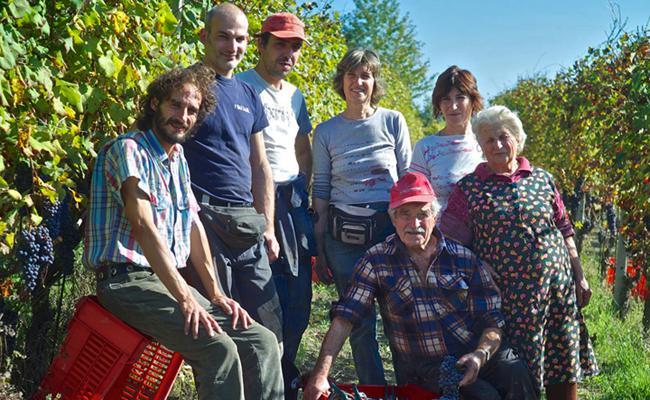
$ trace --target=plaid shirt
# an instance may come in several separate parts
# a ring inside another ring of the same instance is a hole
[[[167,243],[176,261],[177,268],[185,267],[190,251],[190,233],[192,223],[198,219],[198,205],[191,190],[189,172],[181,145],[174,145],[169,158],[154,133],[150,130],[146,132],[130,132],[111,141],[99,152],[93,172],[90,200],[89,215],[85,234],[83,261],[85,266],[92,269],[110,263],[132,263],[139,266],[150,267],[134,236],[130,225],[124,214],[124,206],[120,192],[123,182],[130,177],[136,177],[139,181],[138,187],[149,197],[154,222],[161,236]]]
[[[383,242],[371,248],[358,262],[345,295],[332,307],[332,316],[344,318],[356,325],[371,309],[375,297],[379,305],[386,333],[399,360],[411,360],[425,358],[439,358],[449,354],[459,356],[474,350],[483,329],[491,327],[503,328],[504,322],[500,309],[501,300],[497,289],[488,271],[470,250],[453,241],[445,240],[439,230],[435,229],[433,234],[437,237],[437,251],[426,275],[426,283],[422,281],[404,245],[396,234],[390,236]]]

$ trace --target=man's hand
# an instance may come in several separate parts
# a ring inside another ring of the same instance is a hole
[[[279,256],[280,248],[279,244],[274,233],[269,231],[265,231],[263,235],[266,249],[267,249],[268,258],[271,263],[277,260]]]
[[[314,268],[319,279],[323,283],[327,285],[331,284],[334,282],[332,273],[329,267],[328,267],[325,255],[321,252],[322,255],[315,257]]]
[[[227,315],[232,315],[232,328],[235,329],[237,328],[238,321],[244,329],[248,329],[254,320],[249,316],[246,310],[241,307],[238,302],[232,299],[222,295],[211,300],[212,303],[220,308]]]
[[[466,386],[471,384],[475,382],[478,376],[480,368],[483,366],[484,360],[484,355],[480,352],[476,351],[464,355],[459,359],[456,365],[459,367],[464,367],[465,371],[464,375],[462,379],[459,383],[459,386]]]
[[[329,393],[330,386],[326,376],[322,376],[321,374],[314,374],[310,376],[309,380],[305,386],[302,398],[304,400],[318,400],[323,395]]]
[[[194,338],[198,338],[199,325],[203,325],[206,329],[209,336],[211,337],[215,335],[215,332],[221,334],[222,330],[214,318],[196,301],[194,297],[191,295],[183,301],[179,302],[180,307],[182,312],[185,317],[184,333],[187,335],[191,333]]]
[[[582,308],[588,305],[590,301],[592,295],[592,291],[589,285],[587,280],[583,277],[582,279],[576,280],[575,284],[576,298],[578,307]]]

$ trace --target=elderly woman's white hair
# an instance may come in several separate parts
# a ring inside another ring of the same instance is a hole
[[[478,141],[480,142],[481,133],[488,129],[491,130],[501,127],[505,127],[515,138],[517,142],[517,156],[523,151],[527,135],[524,130],[521,120],[518,118],[517,113],[512,111],[505,106],[495,105],[481,111],[472,119],[472,129]]]

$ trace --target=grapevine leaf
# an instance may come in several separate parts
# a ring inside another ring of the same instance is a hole
[[[42,67],[40,67],[36,74],[36,78],[37,82],[43,85],[49,95],[50,93],[51,95],[52,91],[53,83],[51,77],[52,76],[50,72],[47,68]]]
[[[25,195],[23,199],[24,204],[28,207],[33,207],[34,203],[32,198],[31,195]]]
[[[158,10],[158,16],[157,27],[159,32],[168,35],[174,32],[178,25],[178,21],[174,15],[166,2],[163,2]]]
[[[64,106],[59,97],[54,97],[52,100],[52,106],[55,112],[60,115],[66,115],[66,112]]]
[[[11,232],[9,233],[7,233],[4,239],[6,244],[10,247],[13,247],[15,238],[15,233]],[[8,253],[4,253],[5,250],[3,245],[2,251],[4,255]]]
[[[29,3],[25,0],[14,0],[13,2],[9,4],[9,10],[14,17],[17,18],[21,18],[28,12],[30,8]]]
[[[12,69],[15,65],[15,57],[11,49],[3,39],[0,48],[2,51],[2,55],[0,58],[0,68],[5,69],[3,70],[8,70]]]
[[[66,52],[70,52],[73,49],[74,45],[74,40],[72,37],[68,37],[63,39],[64,45]]]
[[[79,87],[77,83],[72,83],[58,79],[56,79],[56,87],[58,88],[60,95],[68,101],[68,103],[76,107],[79,112],[83,112],[83,106],[81,100],[81,95],[79,91]]]
[[[32,148],[38,152],[45,151],[51,154],[55,154],[57,151],[56,147],[49,141],[39,141],[32,136],[30,136],[29,139],[29,143]]]
[[[21,194],[21,193],[16,190],[12,189],[8,189],[7,192],[8,195],[13,199],[17,201],[23,200],[21,199],[23,198]]]
[[[33,224],[36,225],[40,225],[43,219],[42,217],[35,213],[31,213],[30,215],[30,219]]]
[[[115,73],[116,69],[115,65],[110,57],[103,55],[105,56],[101,56],[98,60],[99,65],[104,75],[108,78],[112,77]]]
[[[100,107],[103,101],[107,98],[105,94],[101,89],[88,86],[82,86],[82,97],[86,112],[91,113],[95,113]]]

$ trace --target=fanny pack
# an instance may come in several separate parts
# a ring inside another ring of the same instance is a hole
[[[329,231],[333,238],[344,243],[358,245],[366,245],[372,243],[379,233],[377,227],[377,215],[381,214],[376,210],[369,208],[347,205],[330,205],[329,210]]]
[[[224,243],[232,248],[239,249],[244,249],[249,248],[258,242],[266,227],[264,215],[257,213],[255,209],[251,207],[247,208],[227,208],[215,207],[203,205],[202,222],[210,227]]]

